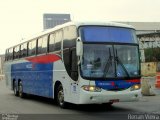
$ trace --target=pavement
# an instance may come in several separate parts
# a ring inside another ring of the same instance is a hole
[[[89,119],[96,120],[113,120],[124,119],[122,120],[129,119],[133,119],[129,116],[127,115],[140,114],[144,115],[153,114],[159,114],[159,119],[157,120],[160,120],[160,91],[158,88],[156,91],[156,95],[154,96],[149,95],[147,96],[142,96],[140,100],[136,102],[121,102],[113,104],[112,107],[108,107],[101,105],[89,105],[75,106],[71,106],[70,109],[63,109],[59,108],[56,104],[52,103],[52,100],[48,99],[45,99],[41,97],[31,97],[26,99],[22,99],[13,95],[13,91],[6,87],[5,82],[6,81],[2,80],[0,82],[0,113],[2,116],[2,118],[0,114],[0,119],[3,118],[4,113],[5,114],[9,114],[14,113],[14,115],[18,115],[19,119],[17,120],[29,120],[27,119],[34,120],[39,120],[47,118],[46,120],[55,119],[76,120],[91,120]]]

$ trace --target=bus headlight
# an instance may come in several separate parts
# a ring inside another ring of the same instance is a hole
[[[101,92],[101,88],[94,86],[93,86],[86,85],[82,86],[82,89],[86,91],[95,92]]]
[[[139,84],[134,84],[136,85],[131,86],[130,90],[133,91],[133,90],[137,90],[141,88],[141,85]]]

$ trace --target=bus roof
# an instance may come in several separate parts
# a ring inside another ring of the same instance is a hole
[[[120,23],[112,22],[106,22],[102,21],[104,22],[97,21],[99,22],[93,21],[70,21],[72,22],[68,22],[61,25],[58,25],[53,28],[49,29],[43,32],[45,33],[46,31],[46,33],[56,30],[66,27],[71,25],[75,25],[77,28],[81,26],[93,25],[104,26],[110,26],[119,27],[130,28],[134,29],[134,27],[130,25]]]
[[[8,48],[8,49],[11,48],[16,47],[18,45],[34,39],[52,32],[68,26],[75,25],[77,28],[81,26],[93,25],[104,26],[108,26],[121,27],[134,29],[134,28],[133,26],[120,23],[113,22],[99,21],[70,21],[72,22],[63,23],[65,24],[55,26],[54,28],[48,29],[41,32],[30,37],[26,38],[21,42],[18,44]]]
[[[93,25],[106,26],[112,26],[119,27],[130,28],[134,29],[134,27],[133,26],[120,23],[114,22],[98,21],[91,21],[87,22],[81,21],[83,22],[74,22],[77,27],[85,25]]]

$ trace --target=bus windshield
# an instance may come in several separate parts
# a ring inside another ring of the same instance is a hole
[[[132,78],[139,77],[140,75],[140,71],[139,64],[140,66],[139,60],[138,45],[134,45],[126,44],[122,45],[118,44],[114,44],[110,45],[106,44],[102,44],[84,43],[83,50],[83,56],[81,65],[81,69],[82,77],[89,78],[89,79],[94,78],[98,79],[104,78],[102,79],[111,78]]]

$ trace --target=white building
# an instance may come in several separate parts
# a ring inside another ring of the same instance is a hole
[[[151,33],[160,32],[160,22],[119,22],[122,23],[134,26],[136,28],[136,32],[138,36],[140,34],[144,34]]]
[[[135,27],[137,36],[138,38],[141,54],[141,61],[144,62],[145,62],[145,49],[150,48],[160,48],[160,22],[122,22],[122,23],[131,25]],[[160,53],[156,53],[154,54],[158,54]]]

